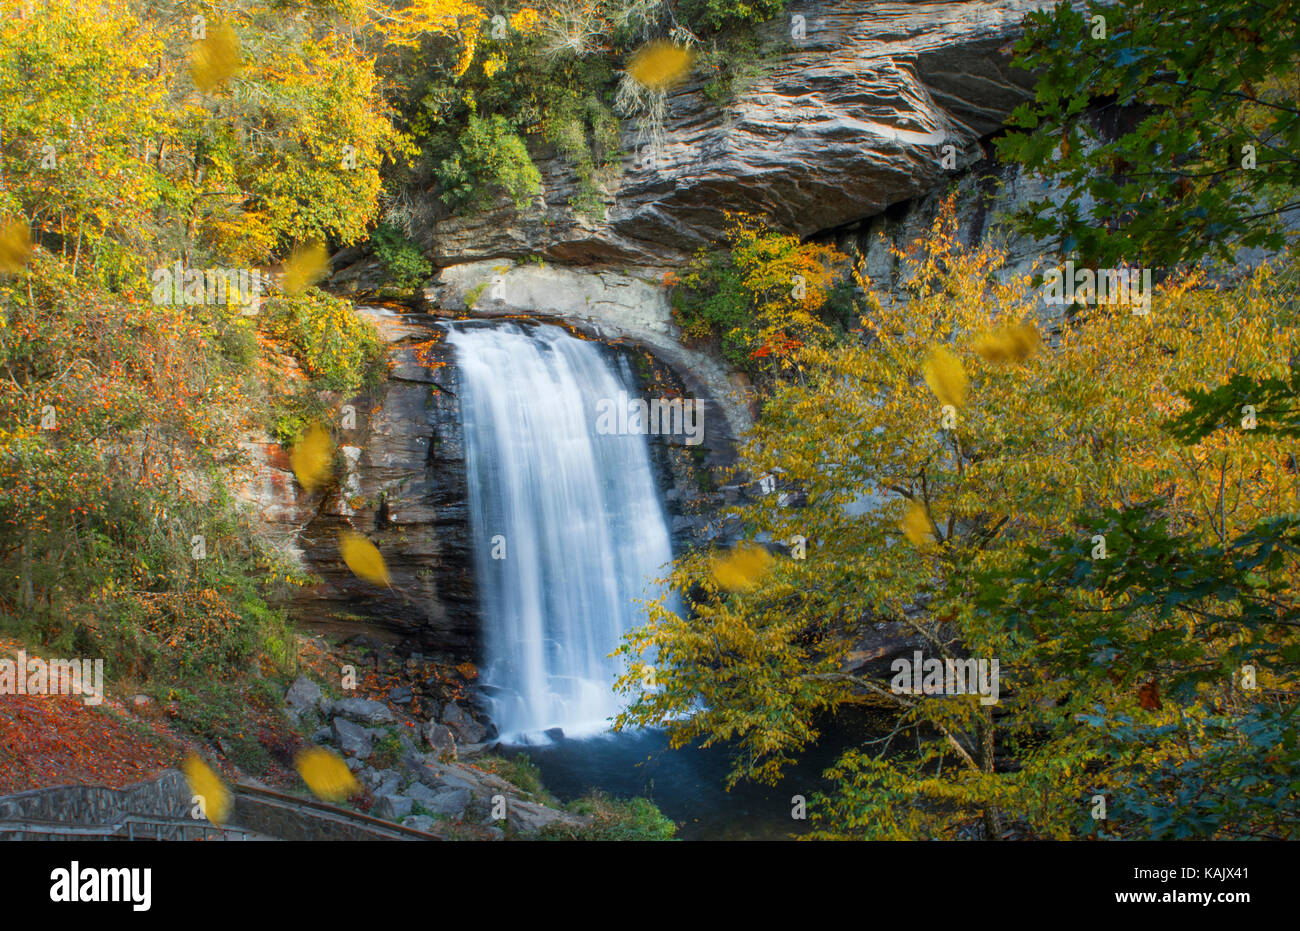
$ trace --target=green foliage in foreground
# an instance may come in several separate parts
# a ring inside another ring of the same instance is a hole
[[[678,5],[680,13],[691,25],[702,28],[720,29],[732,25],[763,22],[781,13],[786,7],[786,0],[682,0]]]
[[[264,311],[264,326],[268,332],[291,348],[307,373],[327,390],[353,394],[376,379],[380,373],[379,364],[382,357],[382,344],[372,324],[360,317],[349,302],[315,289],[307,289],[301,294],[280,296],[269,301]]]

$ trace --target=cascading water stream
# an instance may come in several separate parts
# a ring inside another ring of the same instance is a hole
[[[596,344],[573,337],[557,325],[450,324],[448,341],[455,349],[461,376],[461,413],[466,450],[471,526],[485,630],[486,661],[482,679],[502,738],[525,740],[557,726],[569,737],[605,731],[624,703],[612,688],[622,662],[610,656],[625,633],[644,621],[644,611],[633,599],[659,594],[653,583],[671,559],[670,541],[644,435],[601,435],[596,428],[597,402],[629,392]]]

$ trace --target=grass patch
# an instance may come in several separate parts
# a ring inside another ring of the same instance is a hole
[[[677,829],[676,823],[662,813],[653,802],[646,798],[616,799],[598,790],[569,804],[566,809],[574,814],[589,816],[592,820],[589,826],[577,830],[557,824],[550,825],[538,833],[539,840],[626,841],[665,841],[674,839]]]

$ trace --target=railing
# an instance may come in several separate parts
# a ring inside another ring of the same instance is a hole
[[[359,834],[367,835],[366,839],[431,841],[448,839],[437,833],[421,831],[366,814],[312,799],[289,795],[265,788],[241,784],[233,787],[236,817],[243,813],[240,804],[242,798],[256,805],[291,814],[306,828],[308,823],[314,823],[323,827],[332,825],[349,829]],[[254,825],[253,829],[269,835],[280,836],[285,833],[270,826],[263,827]],[[290,838],[295,840],[322,839],[298,836]]]
[[[178,819],[133,815],[128,815],[113,823],[93,825],[38,821],[0,821],[0,840],[144,840],[169,841],[248,840],[250,832],[242,828],[227,828],[189,819]]]
[[[0,840],[130,840],[189,841],[269,839],[304,840],[447,840],[441,833],[427,832],[386,821],[373,816],[311,799],[244,784],[232,786],[235,806],[228,826],[216,826],[207,821],[176,815],[124,813],[119,809],[82,817],[105,817],[104,823],[42,820],[39,808],[35,819],[20,809],[11,807],[9,817],[0,817]],[[71,788],[63,785],[46,791],[63,791]]]

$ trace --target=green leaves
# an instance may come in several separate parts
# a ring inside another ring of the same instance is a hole
[[[1281,212],[1299,206],[1300,164],[1291,154],[1300,149],[1300,114],[1294,90],[1300,56],[1294,37],[1274,26],[1300,17],[1298,0],[1283,0],[1269,7],[1242,0],[1209,5],[1190,0],[1154,4],[1126,2],[1089,5],[1088,13],[1106,17],[1106,39],[1092,39],[1088,17],[1066,4],[1028,15],[1026,35],[1016,43],[1017,65],[1039,73],[1035,103],[1019,107],[1008,122],[1025,133],[1010,133],[998,143],[1002,156],[1052,180],[1065,189],[1065,205],[1046,200],[1029,206],[1017,218],[1024,230],[1104,267],[1121,261],[1165,268],[1209,255],[1227,259],[1236,245],[1283,245]],[[1085,212],[1075,205],[1094,201]]]

